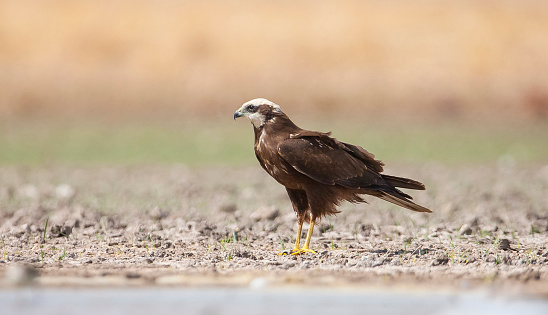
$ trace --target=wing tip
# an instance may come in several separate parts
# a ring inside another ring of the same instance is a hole
[[[417,212],[426,213],[433,213],[433,211],[427,208],[417,204],[413,202],[388,193],[383,193],[379,198],[397,205],[404,208]]]

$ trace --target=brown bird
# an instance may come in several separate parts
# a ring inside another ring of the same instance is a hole
[[[365,202],[361,195],[371,195],[411,210],[419,212],[433,212],[428,209],[412,202],[412,198],[395,187],[419,190],[424,190],[425,186],[420,182],[410,179],[382,174],[384,163],[375,159],[375,156],[361,147],[341,142],[334,138],[330,137],[331,133],[304,130],[295,125],[277,104],[265,99],[259,98],[244,103],[234,114],[234,119],[245,116],[250,119],[254,127],[255,140],[254,147],[256,156],[260,164],[274,179],[285,187],[298,219],[298,230],[295,244],[292,254],[298,255],[307,252],[315,253],[309,246],[316,220],[324,216],[338,214],[336,207],[344,200],[354,203]],[[299,249],[303,223],[308,218],[310,224],[304,246]]]

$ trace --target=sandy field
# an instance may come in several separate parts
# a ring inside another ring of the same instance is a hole
[[[436,163],[391,166],[385,173],[415,178],[424,182],[428,190],[424,192],[411,192],[417,202],[435,210],[431,215],[414,213],[371,197],[368,204],[344,204],[336,217],[326,218],[316,226],[311,247],[318,253],[295,256],[277,254],[292,248],[297,226],[295,217],[284,189],[257,166],[241,167],[191,168],[180,165],[96,167],[57,166],[37,167],[1,167],[0,173],[0,286],[5,287],[30,283],[39,286],[141,286],[145,285],[222,286],[306,285],[321,286],[397,286],[446,287],[458,289],[485,287],[506,292],[526,292],[548,296],[548,166],[538,165],[521,166],[502,160],[496,165],[449,166]]]

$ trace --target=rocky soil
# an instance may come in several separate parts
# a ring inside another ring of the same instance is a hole
[[[296,220],[284,190],[258,167],[191,169],[181,166],[71,167],[0,167],[0,273],[1,285],[32,283],[42,285],[221,285],[308,284],[312,285],[433,284],[460,288],[487,285],[496,287],[528,289],[548,295],[548,165],[519,166],[503,161],[496,165],[448,166],[432,163],[420,167],[401,165],[387,169],[386,173],[414,178],[426,183],[427,191],[412,191],[415,201],[434,210],[434,214],[415,213],[369,197],[370,204],[343,204],[340,215],[323,219],[315,228],[311,246],[318,253],[297,256],[277,254],[292,248],[297,227]]]

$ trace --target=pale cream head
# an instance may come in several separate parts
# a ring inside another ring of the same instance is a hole
[[[282,112],[280,106],[266,99],[262,98],[258,98],[249,101],[245,103],[236,111],[234,115],[234,119],[244,116],[250,119],[250,120],[256,129],[264,125],[266,121],[266,118],[263,111],[259,110],[261,106],[266,106],[270,107],[271,111],[276,112]]]

